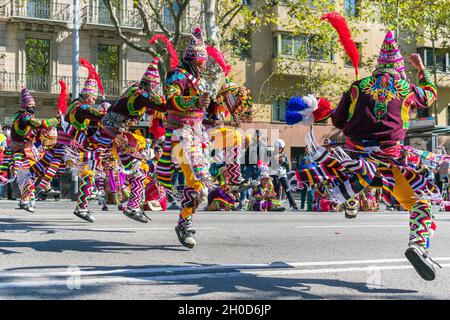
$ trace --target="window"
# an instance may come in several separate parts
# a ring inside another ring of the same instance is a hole
[[[25,69],[26,75],[26,85],[31,90],[48,92],[50,88],[50,40],[46,39],[34,39],[30,38],[25,40],[25,47],[26,65]]]
[[[450,103],[447,107],[447,126],[450,126]]]
[[[31,18],[44,19],[49,19],[50,17],[50,0],[28,0],[26,4],[26,16]]]
[[[110,13],[104,1],[106,0],[99,0],[98,17],[98,23],[100,24],[104,24],[108,25],[112,24]],[[120,9],[120,1],[116,1],[118,2],[114,4],[114,6],[118,12]]]
[[[278,98],[273,100],[272,105],[272,122],[285,122],[285,117],[287,106],[287,99]]]
[[[436,48],[436,67],[438,71],[446,72],[450,72],[450,52],[444,49],[440,48]],[[417,49],[417,52],[421,55],[424,65],[428,67],[433,68],[434,67],[433,54],[433,49],[429,47],[422,47]]]
[[[358,17],[359,15],[360,5],[359,0],[345,0],[344,7],[345,13],[347,16]]]
[[[287,33],[283,33],[274,36],[273,46],[274,50],[274,58],[281,55],[286,56],[295,56],[299,55],[306,60],[329,61],[333,61],[334,57],[332,53],[332,43],[324,42],[321,35],[294,35]]]
[[[120,47],[117,45],[112,45],[98,44],[98,73],[101,75],[103,84],[108,94],[113,95],[119,95],[122,88],[120,81]]]
[[[164,26],[170,31],[174,32],[175,30],[175,22],[174,17],[173,17],[169,7],[165,7],[164,9],[163,16]],[[179,8],[177,2],[173,2],[173,7],[172,7],[175,14],[176,15],[180,14],[179,13]]]

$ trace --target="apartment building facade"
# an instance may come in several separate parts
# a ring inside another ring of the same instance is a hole
[[[59,89],[58,79],[63,79],[72,88],[72,23],[73,15],[72,0],[2,0],[0,4],[0,124],[9,125],[20,103],[20,88],[25,85],[30,89],[38,104],[37,115],[44,118],[54,116]],[[301,38],[279,25],[267,25],[251,35],[251,47],[245,56],[229,58],[234,62],[232,78],[252,89],[256,112],[253,124],[243,124],[245,130],[261,129],[267,136],[270,145],[278,138],[284,139],[289,147],[287,151],[295,163],[304,150],[304,137],[308,129],[301,126],[289,127],[284,122],[287,97],[281,99],[277,94],[301,79],[292,66],[303,62],[293,58],[293,49]],[[80,24],[80,56],[92,62],[101,75],[108,99],[112,101],[132,82],[138,80],[147,66],[150,57],[129,47],[117,36],[104,0],[80,0],[79,16]],[[412,142],[417,138],[418,147],[431,149],[436,144],[447,145],[446,128],[450,123],[449,103],[450,99],[450,77],[439,82],[439,102],[438,117],[439,139],[435,131],[435,120],[432,114],[411,122]],[[116,13],[125,36],[142,44],[148,41],[148,36],[142,34],[142,21],[131,0],[122,0]],[[361,52],[362,59],[378,54],[386,30],[380,25],[361,21],[356,41],[362,43]],[[349,65],[343,51],[321,62],[334,73],[340,73],[350,79],[354,78],[353,68]],[[315,127],[315,133],[320,142],[330,139],[341,139],[340,132],[327,123]],[[408,45],[400,43],[404,53],[418,52],[422,54],[426,65],[431,66],[430,47],[427,43]],[[363,14],[357,10],[359,0],[335,0],[341,10],[348,15]],[[441,76],[450,73],[449,52],[442,52],[438,61]],[[289,14],[281,2],[272,8],[272,12],[282,19]],[[162,7],[162,15],[167,28],[173,27],[170,14]],[[80,85],[83,85],[87,72],[80,67]],[[188,35],[192,26],[187,18],[183,31]],[[269,97],[261,98],[261,88],[271,93]],[[194,7],[190,12],[190,19],[197,12]],[[159,28],[155,22],[151,27],[157,32]],[[370,71],[362,71],[360,76],[367,76]],[[289,92],[290,95],[308,93],[304,92]],[[279,56],[288,67],[280,65]],[[147,124],[143,121],[142,126],[145,134]],[[246,1],[246,5],[252,5],[253,1]],[[270,87],[266,82],[270,78]]]
[[[254,120],[256,123],[247,125],[246,128],[255,127],[265,129],[270,143],[279,137],[286,141],[291,159],[295,166],[297,159],[304,151],[304,137],[309,129],[303,126],[287,126],[284,121],[284,116],[288,97],[294,95],[303,95],[310,92],[301,92],[289,91],[293,83],[304,80],[295,71],[298,64],[305,62],[294,59],[295,49],[302,40],[301,35],[294,35],[292,31],[280,25],[269,25],[254,33],[251,39],[252,46],[245,61],[237,65],[240,74],[252,91],[255,99],[255,108],[258,112]],[[432,109],[428,113],[420,113],[417,119],[410,121],[410,132],[406,142],[411,143],[419,148],[431,150],[437,145],[444,145],[450,153],[450,141],[447,134],[450,123],[450,52],[441,50],[438,59],[438,75],[439,107],[437,111],[437,121]],[[361,60],[365,60],[378,55],[386,30],[381,24],[367,22],[362,19],[358,26],[359,33],[355,37],[355,41],[360,47]],[[426,66],[432,69],[431,48],[431,43],[420,43],[406,44],[400,36],[399,45],[404,55],[408,76],[413,82],[417,82],[416,72],[409,64],[406,54],[417,52],[421,54]],[[338,73],[351,80],[355,79],[354,70],[342,49],[331,57],[323,57],[320,62],[333,73]],[[327,139],[339,141],[343,139],[339,130],[335,129],[328,120],[328,123],[315,126],[314,131],[318,141],[322,143]],[[336,0],[331,2],[338,5],[338,10],[348,16],[365,15],[359,8],[360,0]],[[288,19],[288,10],[281,0],[278,5],[272,7],[272,12],[282,21]],[[272,95],[272,99],[258,99],[261,95],[261,87],[265,93],[268,89]],[[360,77],[369,76],[371,69],[360,70]],[[278,97],[281,92],[288,95],[282,98]],[[271,82],[268,88],[268,78]]]
[[[11,124],[12,118],[20,104],[20,89],[26,85],[37,101],[37,116],[43,118],[55,116],[56,111],[56,102],[60,90],[58,79],[64,80],[70,89],[72,88],[73,26],[73,11],[72,0],[8,0],[0,2],[0,123],[4,125]],[[79,56],[88,59],[96,68],[101,76],[108,100],[114,101],[130,83],[138,80],[145,71],[151,58],[148,54],[130,48],[117,36],[107,8],[103,0],[80,0],[78,13],[79,21]],[[122,0],[116,12],[123,33],[129,38],[144,46],[149,38],[142,33],[143,22],[138,12],[133,9],[133,0]],[[174,22],[167,8],[161,7],[161,16],[166,29],[174,28]],[[80,67],[78,93],[88,74],[85,68]],[[187,18],[182,27],[184,34],[189,35],[190,27]],[[159,28],[155,21],[151,27],[157,32]],[[146,121],[141,126],[146,131]]]

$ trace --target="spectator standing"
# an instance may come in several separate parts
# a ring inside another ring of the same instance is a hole
[[[293,197],[292,193],[289,189],[289,183],[287,177],[287,173],[289,170],[289,161],[287,156],[284,151],[285,147],[285,143],[282,139],[278,139],[274,144],[275,149],[274,156],[269,164],[270,170],[270,174],[278,199],[280,199],[281,191],[281,186],[285,193],[291,207],[291,210],[295,211],[299,211],[298,207]]]

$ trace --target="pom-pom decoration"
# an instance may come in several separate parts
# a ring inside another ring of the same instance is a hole
[[[314,117],[313,113],[317,110],[318,106],[318,102],[316,98],[310,94],[302,98],[299,96],[293,97],[288,101],[287,110],[285,117],[285,122],[289,125],[300,123],[304,125],[310,125],[314,123]]]
[[[339,39],[345,51],[349,57],[355,70],[356,77],[358,80],[358,72],[359,60],[360,58],[358,49],[355,42],[352,39],[351,33],[346,21],[345,18],[336,12],[330,12],[324,14],[321,18],[321,20],[327,20],[335,29],[339,35]]]
[[[67,87],[66,83],[62,80],[59,80],[59,82],[61,89],[57,104],[58,106],[58,110],[63,114],[65,114],[67,110],[67,100],[68,98]]]
[[[155,43],[156,41],[160,40],[164,42],[169,53],[170,59],[171,70],[175,69],[178,65],[179,64],[178,57],[173,45],[168,38],[163,35],[155,35],[150,39],[149,44],[151,45]]]
[[[319,122],[328,119],[331,115],[332,111],[334,110],[331,105],[330,101],[324,98],[319,98],[318,103],[318,108],[313,113],[314,118],[314,122]]]

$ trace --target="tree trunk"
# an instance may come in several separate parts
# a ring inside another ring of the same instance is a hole
[[[432,47],[433,67],[433,71],[434,83],[436,86],[437,87],[438,86],[437,69],[437,60],[435,43],[435,39],[433,38],[431,39]],[[438,124],[438,108],[439,104],[437,99],[434,104],[434,111],[436,120],[436,127]]]
[[[220,41],[219,36],[218,28],[216,20],[216,10],[215,12],[216,4],[216,0],[206,0],[205,3],[205,22],[207,41],[208,43],[217,47],[218,47]]]

